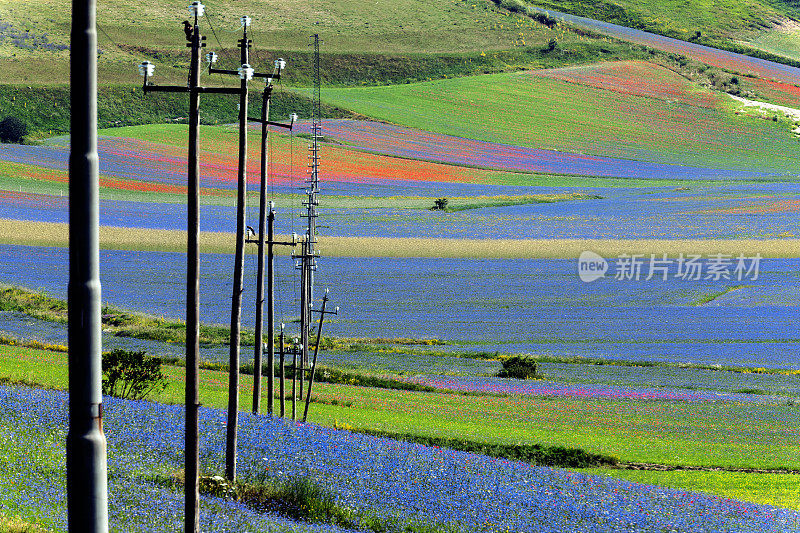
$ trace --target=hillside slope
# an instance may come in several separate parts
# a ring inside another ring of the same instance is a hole
[[[770,28],[796,13],[796,9],[778,0],[568,0],[526,0],[529,4],[617,24],[689,41],[696,41],[706,44],[732,42],[752,37],[766,28]]]
[[[251,35],[255,57],[270,63],[275,55],[263,56],[264,50],[279,51],[291,58],[309,53],[309,36],[320,33],[325,54],[381,54],[366,60],[357,56],[354,61],[368,70],[380,69],[385,57],[405,56],[410,64],[406,69],[412,72],[415,55],[486,57],[480,54],[502,50],[521,51],[543,47],[553,38],[567,45],[588,40],[563,28],[543,24],[523,15],[510,13],[489,0],[398,0],[390,2],[362,2],[322,0],[311,3],[301,0],[243,0],[237,1],[207,0],[206,15],[200,21],[209,50],[216,50],[224,61],[238,63],[237,41],[241,36],[240,15],[252,16]],[[97,13],[100,83],[137,83],[136,64],[146,58],[158,64],[157,75],[185,79],[186,50],[182,22],[189,17],[185,0],[168,0],[159,2],[108,0],[99,4]],[[0,0],[0,57],[6,67],[6,83],[43,84],[66,83],[68,79],[70,0],[31,0],[21,3],[16,0]]]
[[[625,63],[526,73],[497,74],[398,86],[324,90],[323,98],[326,102],[384,121],[438,133],[479,140],[590,155],[722,169],[794,173],[800,170],[796,164],[797,142],[787,124],[734,115],[734,103],[727,95],[700,88],[672,71],[649,64]]]

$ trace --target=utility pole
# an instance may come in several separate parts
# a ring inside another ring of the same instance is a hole
[[[187,243],[186,378],[187,382],[185,396],[186,421],[185,438],[185,532],[199,532],[199,432],[198,423],[199,395],[199,210],[199,94],[240,94],[240,88],[205,87],[199,86],[200,76],[201,50],[205,45],[205,37],[200,34],[198,19],[204,12],[204,5],[196,0],[189,7],[190,15],[194,17],[194,25],[186,23],[185,32],[191,52],[191,60],[188,86],[158,86],[150,84],[148,78],[154,74],[154,65],[146,61],[139,66],[140,72],[144,77],[143,92],[160,92],[189,93],[190,101],[187,200]],[[209,62],[215,61],[216,54],[211,53],[207,55]]]
[[[245,218],[247,189],[246,184],[248,102],[249,89],[247,83],[255,77],[267,78],[273,75],[256,73],[249,63],[249,52],[252,42],[246,34],[252,20],[247,15],[240,18],[244,36],[239,40],[241,67],[236,70],[215,69],[213,65],[217,58],[216,54],[209,56],[209,74],[221,74],[234,75],[240,78],[239,101],[239,151],[237,193],[237,226],[231,311],[228,415],[226,437],[226,477],[233,482],[236,478],[236,470],[238,423],[239,378],[241,322],[241,307],[243,284],[245,234],[246,222]]]
[[[71,50],[71,134],[69,170],[70,208],[69,231],[70,254],[68,296],[68,324],[69,426],[66,442],[66,456],[68,507],[68,532],[73,533],[106,533],[108,529],[107,498],[107,462],[106,441],[103,431],[101,340],[101,287],[99,276],[99,190],[97,142],[97,58],[96,9],[95,0],[72,0]]]
[[[296,421],[296,401],[297,397],[296,390],[296,382],[298,375],[297,367],[298,357],[303,352],[298,348],[299,338],[294,338],[291,350],[292,358],[293,356],[292,363],[292,420]]]
[[[284,335],[285,326],[282,322],[279,340],[279,393],[280,415],[282,419],[285,415],[285,393],[284,389],[285,377],[285,366]]]
[[[243,36],[239,43],[241,51],[241,66],[238,72],[240,77],[239,130],[239,150],[237,200],[237,227],[231,313],[228,406],[226,446],[226,477],[233,482],[236,478],[236,472],[238,421],[239,382],[241,309],[245,236],[246,184],[248,98],[248,82],[252,77],[253,70],[249,65],[249,51],[251,43],[247,36],[247,29],[250,21],[249,17],[242,17]],[[214,72],[210,67],[209,73]]]
[[[270,208],[267,216],[266,210],[268,151],[268,125],[291,129],[298,115],[292,113],[290,125],[269,121],[269,108],[274,81],[279,80],[286,63],[282,58],[274,62],[273,76],[265,79],[266,85],[262,95],[261,118],[248,120],[261,123],[261,149],[259,209],[257,288],[255,319],[254,382],[252,412],[259,415],[260,409],[263,339],[264,268],[265,226],[265,218],[268,218],[269,233],[267,245],[268,249],[268,382],[267,411],[269,416],[273,415],[274,367],[274,269],[273,248],[274,244],[285,244],[294,246],[295,242],[289,243],[278,243],[274,241],[274,222],[275,216],[274,203],[270,201]]]
[[[315,248],[316,240],[316,225],[319,185],[319,140],[321,136],[321,108],[320,43],[319,34],[314,34],[311,44],[314,48],[314,68],[313,77],[315,85],[312,110],[312,142],[309,148],[309,172],[310,176],[305,182],[309,185],[306,190],[307,198],[303,204],[306,208],[304,216],[307,220],[306,231],[299,263],[296,267],[300,270],[301,289],[300,300],[301,353],[300,360],[300,395],[303,395],[304,368],[308,360],[308,352],[310,321],[310,311],[314,298],[314,272],[316,268],[316,259],[319,255]]]
[[[337,315],[340,307],[336,307],[334,311],[326,311],[326,306],[328,299],[328,289],[326,289],[325,294],[323,298],[322,307],[320,311],[320,317],[316,340],[313,361],[311,365],[311,370],[303,417],[303,422],[304,424],[307,420],[308,411],[311,398],[311,393],[314,382],[318,352],[322,336],[322,327],[325,315],[330,314]]]

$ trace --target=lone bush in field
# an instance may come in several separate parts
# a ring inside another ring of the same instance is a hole
[[[103,372],[102,389],[103,393],[120,398],[137,400],[142,399],[152,392],[164,390],[167,385],[166,377],[161,370],[162,362],[160,358],[147,356],[145,351],[130,351],[119,349],[115,349],[110,352],[104,353],[102,357],[102,368]]]
[[[498,372],[498,377],[518,379],[529,379],[538,377],[538,365],[536,361],[528,357],[520,356],[511,356],[502,360],[503,368]]]
[[[7,143],[20,143],[28,133],[28,128],[26,123],[14,116],[9,116],[0,121],[0,142]]]
[[[443,211],[447,209],[447,206],[449,202],[447,198],[438,198],[434,201],[434,205],[433,210],[441,210]]]

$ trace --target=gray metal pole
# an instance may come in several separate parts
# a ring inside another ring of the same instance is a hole
[[[245,233],[246,181],[248,108],[248,81],[242,78],[240,96],[239,135],[238,193],[237,198],[237,228],[231,318],[230,358],[229,365],[229,394],[226,442],[226,477],[233,482],[236,478],[236,467],[238,420],[240,342],[241,309],[243,278]],[[240,41],[242,66],[248,63],[250,41],[247,37],[247,29],[245,25],[242,39]]]
[[[192,41],[191,61],[189,82],[190,102],[187,204],[187,246],[186,331],[185,448],[185,532],[199,532],[199,432],[198,421],[199,399],[199,157],[199,86],[201,55],[201,35],[195,19]]]
[[[97,58],[96,8],[94,0],[73,0],[71,38],[71,141],[69,171],[70,210],[69,227],[70,257],[68,295],[68,319],[69,427],[66,440],[66,456],[68,504],[68,531],[72,533],[104,533],[108,531],[107,496],[107,455],[102,423],[103,410],[101,384],[102,377],[101,342],[101,286],[99,278],[99,189],[97,143]]]

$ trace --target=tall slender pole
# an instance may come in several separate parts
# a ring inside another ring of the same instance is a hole
[[[270,97],[272,90],[272,86],[268,84],[263,93],[261,116],[261,149],[260,172],[259,214],[258,237],[258,261],[256,291],[254,370],[253,413],[258,414],[260,410],[261,388],[261,373],[263,344],[264,270],[265,224],[267,215],[266,204],[266,190],[268,158],[268,121]],[[274,336],[274,315],[272,311],[272,296],[271,291],[268,296],[268,375],[267,412],[270,417],[273,413]],[[270,203],[269,224],[270,229],[269,248],[271,255],[272,249],[272,228],[274,220],[274,204]],[[270,273],[272,266],[270,262]]]
[[[303,422],[306,423],[311,397],[311,393],[314,382],[318,352],[322,335],[322,327],[326,311],[326,306],[328,298],[326,293],[323,299],[322,307],[320,317],[313,359],[311,366],[310,376],[303,417]]]
[[[268,374],[267,385],[269,397],[268,400],[268,414],[272,416],[274,408],[274,376],[275,372],[274,349],[274,323],[275,319],[274,314],[274,288],[275,284],[274,263],[274,224],[275,218],[274,203],[270,202],[268,221],[268,235],[269,241],[267,259],[267,282],[268,286],[267,297],[268,301],[267,310],[268,344],[267,360]]]
[[[302,399],[303,393],[304,367],[304,361],[307,352],[306,349],[308,342],[308,302],[307,298],[308,292],[307,286],[308,282],[308,254],[309,238],[306,234],[306,238],[302,244],[301,275],[300,292],[301,290],[300,301],[301,308],[300,321],[301,335],[300,339],[301,345],[301,351],[299,359],[299,394]]]
[[[199,157],[199,90],[201,55],[201,36],[196,19],[192,35],[189,86],[189,136],[187,204],[187,230],[186,343],[185,438],[185,532],[199,532],[199,430],[198,421],[199,399]]]
[[[66,442],[66,455],[68,506],[68,529],[70,533],[104,533],[108,531],[107,499],[107,464],[106,441],[102,428],[101,305],[101,286],[99,278],[99,188],[97,142],[97,63],[96,5],[94,0],[73,0],[71,36],[71,142],[69,167],[70,211],[69,229],[70,255],[68,292],[69,382],[69,426]]]
[[[238,189],[237,202],[237,227],[231,315],[231,328],[229,374],[229,393],[226,441],[226,477],[233,482],[236,478],[236,465],[238,421],[239,379],[241,308],[243,280],[245,233],[246,184],[248,102],[248,80],[243,76],[240,89],[239,138]],[[247,37],[247,28],[245,24],[242,38],[240,42],[242,65],[248,64],[250,42]]]
[[[292,348],[292,354],[293,358],[292,367],[292,421],[296,420],[296,381],[298,373],[297,370],[297,364],[298,354],[297,345],[295,344]]]
[[[279,380],[279,388],[280,416],[282,419],[285,415],[285,393],[284,389],[285,371],[285,362],[284,339],[283,323],[281,326],[281,332],[279,338]]]

